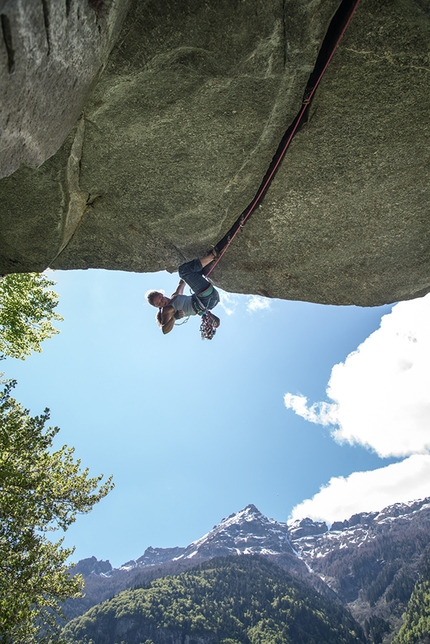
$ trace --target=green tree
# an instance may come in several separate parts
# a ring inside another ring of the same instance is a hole
[[[425,561],[420,578],[417,582],[408,604],[407,609],[403,617],[404,621],[395,639],[394,640],[395,644],[430,644],[430,556]]]
[[[0,643],[5,644],[50,641],[50,633],[56,632],[56,619],[62,600],[78,594],[82,587],[82,577],[72,577],[66,562],[74,549],[62,548],[63,538],[53,544],[45,534],[59,529],[64,531],[74,522],[78,513],[86,513],[113,488],[111,478],[102,484],[103,475],[91,478],[88,469],[81,470],[80,460],[73,460],[74,449],[66,446],[53,452],[52,443],[60,428],[44,426],[50,417],[47,408],[41,416],[32,417],[10,394],[15,382],[8,382],[0,392]]]
[[[63,318],[54,310],[58,303],[58,295],[50,289],[55,283],[47,278],[44,274],[34,273],[24,273],[20,274],[11,274],[0,278],[0,355],[23,359],[30,355],[32,351],[41,352],[41,341],[59,332],[52,325],[53,320],[61,321]]]

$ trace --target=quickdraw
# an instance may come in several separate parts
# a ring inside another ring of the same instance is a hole
[[[216,332],[216,328],[213,323],[213,318],[210,312],[208,310],[202,314],[202,318],[200,327],[200,331],[202,340],[211,340],[215,336]]]

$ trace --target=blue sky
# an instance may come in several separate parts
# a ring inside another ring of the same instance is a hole
[[[141,555],[147,547],[184,546],[203,535],[223,518],[252,502],[266,515],[279,521],[308,516],[329,520],[348,518],[354,511],[380,509],[389,503],[430,495],[428,411],[430,403],[426,387],[420,391],[417,382],[428,382],[428,298],[381,308],[335,307],[225,294],[217,312],[223,322],[212,342],[200,340],[198,319],[192,319],[163,337],[155,322],[155,310],[145,303],[144,294],[149,288],[163,288],[168,295],[176,288],[178,277],[167,273],[141,274],[95,271],[58,271],[53,274],[60,297],[61,333],[44,343],[42,352],[21,361],[9,359],[2,364],[7,377],[18,379],[16,398],[36,415],[49,406],[52,424],[61,427],[57,443],[74,446],[83,466],[88,466],[92,475],[113,473],[116,487],[89,515],[81,516],[66,534],[66,546],[76,545],[75,560],[94,555],[99,559],[109,559],[114,567]]]

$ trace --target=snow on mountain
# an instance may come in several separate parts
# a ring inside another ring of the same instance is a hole
[[[404,503],[397,503],[378,512],[362,513],[354,515],[347,520],[333,523],[329,529],[325,522],[314,521],[308,518],[288,523],[282,523],[266,517],[252,504],[224,519],[205,535],[185,547],[159,548],[148,547],[142,556],[137,559],[126,562],[117,570],[126,571],[137,569],[143,569],[171,562],[184,562],[192,560],[198,563],[214,557],[245,554],[261,554],[271,557],[288,559],[295,558],[303,561],[309,569],[313,569],[313,561],[325,556],[333,550],[356,546],[379,535],[393,524],[400,526],[408,523],[419,513],[430,512],[430,498]],[[111,574],[116,570],[108,571],[104,569],[103,574]],[[95,567],[93,575],[98,572]]]
[[[250,504],[240,512],[232,514],[224,519],[209,532],[199,539],[191,543],[185,548],[148,548],[139,559],[127,562],[121,566],[120,570],[129,570],[136,567],[143,567],[156,565],[170,561],[177,561],[193,559],[197,561],[205,560],[217,556],[223,556],[243,554],[294,554],[289,540],[287,524],[277,522],[264,516],[254,505]]]
[[[289,540],[287,525],[265,517],[252,503],[239,512],[235,513],[224,519],[208,533],[188,546],[178,559],[223,556],[239,554],[268,554],[293,553]]]
[[[294,522],[289,525],[289,536],[297,554],[312,568],[315,560],[326,556],[335,550],[354,546],[359,547],[365,542],[378,538],[381,534],[389,531],[395,525],[396,529],[400,529],[406,526],[420,514],[428,513],[430,509],[430,498],[404,503],[397,503],[378,512],[362,513],[354,515],[347,521],[333,523],[329,530],[324,523],[314,522],[309,519]]]

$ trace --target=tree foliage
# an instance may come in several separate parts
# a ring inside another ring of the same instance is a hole
[[[74,549],[62,548],[63,539],[53,544],[47,537],[48,532],[59,529],[65,530],[75,521],[77,513],[87,513],[113,486],[110,478],[102,484],[103,475],[90,478],[88,469],[81,470],[81,461],[73,458],[74,450],[66,446],[53,452],[53,440],[59,431],[57,427],[44,427],[50,416],[47,408],[41,416],[32,417],[10,394],[15,383],[9,382],[0,393],[0,640],[1,644],[49,641],[50,628],[55,629],[55,615],[59,610],[59,603],[69,597],[77,594],[82,586],[82,577],[71,577],[66,561]]]
[[[404,618],[404,622],[397,636],[394,640],[395,644],[430,644],[430,556],[428,555],[420,578],[416,584],[408,604]]]
[[[55,320],[59,321],[63,318],[54,310],[58,303],[58,295],[50,289],[55,283],[47,278],[44,274],[34,273],[23,273],[19,274],[11,274],[0,278],[0,354],[16,358],[24,359],[34,351],[41,352],[41,341],[58,333],[52,324]]]

